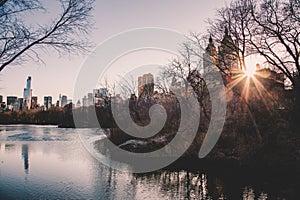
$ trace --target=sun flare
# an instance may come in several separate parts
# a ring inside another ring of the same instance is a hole
[[[251,76],[255,75],[256,71],[256,67],[254,66],[250,66],[252,67],[249,67],[245,70],[244,71],[245,75],[249,77],[253,77]]]

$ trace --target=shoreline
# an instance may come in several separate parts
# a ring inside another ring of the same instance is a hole
[[[199,159],[195,153],[195,152],[188,152],[183,155],[173,163],[166,167],[168,169],[183,169],[187,168],[191,169],[206,168],[204,169],[214,168],[222,170],[222,166],[228,169],[240,169],[242,168],[259,170],[268,169],[272,169],[277,170],[282,169],[281,171],[287,170],[300,171],[300,155],[298,138],[287,137],[286,139],[280,142],[286,143],[283,141],[291,141],[284,146],[276,145],[278,146],[273,146],[270,144],[264,144],[264,146],[255,152],[249,157],[241,157],[239,158],[226,153],[230,152],[234,146],[224,147],[220,147],[220,143],[222,146],[222,141],[219,141],[210,154],[205,159]],[[108,139],[112,142],[116,142],[117,146],[130,140],[130,139],[124,137],[120,132],[111,135],[107,131],[110,129],[102,129],[107,137],[103,140],[94,142],[95,150],[99,152],[99,147],[97,150],[97,143],[100,143]],[[69,128],[67,127],[62,127],[58,125],[44,124],[46,125],[36,124],[0,124],[0,127],[40,127],[63,128]],[[165,144],[166,141],[162,141],[164,142],[155,144],[151,143],[147,144],[143,147],[143,151],[148,152],[154,149],[160,148],[160,145]],[[131,151],[134,149],[130,146],[123,148],[123,149]],[[198,146],[192,146],[194,150],[199,151]],[[292,146],[294,147],[291,149],[286,149],[284,148]],[[139,150],[137,146],[135,150]],[[124,140],[122,142],[117,140]],[[251,151],[249,148],[247,151]]]
[[[263,149],[252,157],[242,159],[238,159],[231,156],[225,156],[221,157],[215,156],[223,150],[216,147],[208,155],[208,156],[200,160],[196,155],[185,154],[169,165],[162,169],[178,170],[182,170],[186,169],[191,170],[211,170],[216,171],[221,170],[225,170],[229,172],[233,172],[236,170],[242,170],[263,171],[267,170],[268,171],[279,172],[292,171],[296,172],[300,174],[300,159],[293,158],[286,155],[288,157],[281,157],[282,155],[276,155],[277,152],[269,155],[267,150]],[[105,149],[105,140],[109,140],[109,138],[103,138],[105,139],[95,141],[94,144],[95,150],[102,154],[101,150]],[[127,158],[123,156],[119,153],[111,152],[110,156],[112,160],[122,162],[127,164]],[[156,158],[154,157],[150,159],[162,159],[158,157]],[[275,154],[277,157],[274,157]]]

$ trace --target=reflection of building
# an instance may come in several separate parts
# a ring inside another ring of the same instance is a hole
[[[45,96],[44,99],[44,106],[46,110],[50,109],[52,105],[52,97],[50,96]]]
[[[26,173],[28,173],[29,165],[29,156],[28,149],[29,149],[27,144],[23,144],[22,147],[22,155],[24,163],[24,169]]]
[[[143,92],[143,91],[147,90],[147,93],[152,93],[153,95],[154,89],[154,78],[152,74],[150,73],[146,74],[142,75],[144,76],[139,76],[138,79],[138,95],[140,96]]]
[[[31,78],[32,77],[28,76],[27,81],[26,88],[24,88],[23,96],[24,100],[23,98],[24,102],[23,109],[28,110],[31,108],[31,101],[32,95],[31,82]]]

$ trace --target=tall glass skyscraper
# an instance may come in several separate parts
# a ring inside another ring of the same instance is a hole
[[[23,96],[24,98],[23,97],[24,101],[24,106],[23,108],[27,110],[29,110],[31,107],[32,90],[31,87],[31,76],[28,76],[27,81],[26,88],[24,88]]]

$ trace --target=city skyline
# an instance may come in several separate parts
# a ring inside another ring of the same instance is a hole
[[[34,102],[38,104],[43,105],[44,103],[42,99],[45,97],[49,97],[50,96],[54,99],[57,97],[49,95],[45,94],[41,96],[34,95],[34,87],[32,87],[32,83],[34,83],[34,79],[31,78],[33,77],[29,75],[28,74],[27,79],[24,85],[26,86],[23,90],[23,95],[15,95],[11,94],[7,95],[2,95],[4,94],[0,93],[1,99],[0,103],[3,102],[7,103],[7,98],[13,97],[18,99],[22,99],[24,102],[24,105],[22,105],[27,107],[29,110],[32,105],[32,100],[34,100]],[[58,92],[57,99],[60,103],[60,107],[63,107],[61,103],[62,101],[64,105],[68,104],[66,102],[69,100],[68,95],[63,94],[60,92]],[[27,105],[25,105],[26,102]]]
[[[215,16],[215,8],[222,7],[226,1],[213,0],[205,4],[194,0],[188,4],[180,1],[159,1],[126,3],[122,1],[109,2],[105,1],[97,1],[95,5],[94,15],[96,28],[91,35],[90,40],[96,44],[100,43],[113,35],[120,33],[120,32],[136,28],[147,27],[158,27],[170,29],[181,32],[188,35],[190,31],[205,32],[207,24],[204,22],[207,18]],[[86,56],[75,56],[64,58],[48,51],[40,54],[46,64],[31,62],[26,62],[21,65],[12,65],[3,70],[0,77],[1,85],[0,94],[4,96],[22,96],[23,91],[18,88],[24,85],[24,81],[30,74],[34,79],[32,86],[35,89],[33,94],[41,99],[44,96],[53,96],[55,99],[59,97],[59,93],[64,94],[71,98],[73,91],[74,83]],[[55,12],[56,7],[54,2],[45,2],[45,6],[50,7],[48,15]],[[123,74],[122,70],[119,70],[118,75]],[[189,11],[188,15],[183,14],[187,11]],[[143,16],[145,20],[141,20],[141,16]],[[30,20],[36,21],[39,19],[31,19]],[[200,13],[198,8],[202,8]],[[140,62],[143,63],[142,57]],[[116,6],[117,3],[121,6]],[[56,91],[59,87],[59,92]],[[180,15],[177,13],[183,13]]]
[[[99,103],[99,99],[105,98],[109,95],[114,95],[110,94],[108,88],[103,87],[95,88],[91,89],[91,91],[86,93],[82,98],[73,100],[67,97],[71,97],[69,96],[58,92],[58,96],[57,101],[54,96],[49,95],[45,95],[39,96],[34,95],[32,84],[34,82],[31,76],[28,75],[25,86],[23,90],[23,96],[11,95],[4,96],[0,92],[0,104],[5,103],[7,109],[12,110],[27,110],[34,109],[37,107],[44,107],[48,109],[53,106],[63,107],[70,103],[72,103],[77,106],[81,106],[85,107],[93,105]],[[154,78],[153,74],[149,73],[140,74],[135,77],[138,84],[136,89],[139,92],[135,95],[139,95],[143,92],[143,87],[148,84],[154,84]],[[115,96],[120,96],[120,94],[116,92]],[[133,78],[133,76],[130,77]]]

